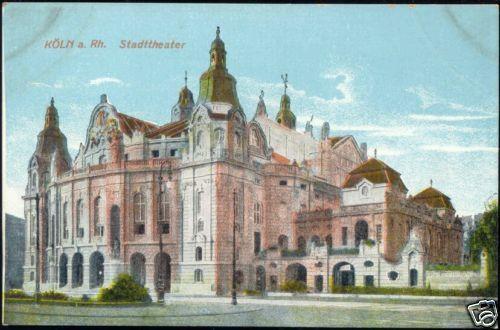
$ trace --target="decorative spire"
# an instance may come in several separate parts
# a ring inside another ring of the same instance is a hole
[[[286,95],[286,91],[288,86],[287,85],[288,81],[287,74],[286,72],[284,75],[282,73],[281,77],[283,81],[284,85],[284,95]]]
[[[220,28],[221,27],[217,26],[216,33],[216,38],[220,38]]]
[[[52,97],[51,96],[50,105],[46,110],[45,119],[44,129],[53,128],[58,128],[59,121],[57,110],[54,105],[54,98]]]
[[[263,116],[267,117],[268,116],[265,103],[264,102],[264,91],[262,90],[260,91],[259,100],[254,118],[259,116]]]
[[[434,180],[430,179],[430,187],[434,186],[433,185],[433,181]]]
[[[377,159],[377,150],[375,147],[374,152],[374,158]]]
[[[187,79],[188,81],[187,75],[187,71],[185,71],[185,75],[184,79],[185,83],[185,87],[187,88]]]
[[[54,97],[51,97],[51,102],[50,100],[51,107],[54,107]]]

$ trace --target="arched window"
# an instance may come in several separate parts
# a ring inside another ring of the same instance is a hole
[[[134,225],[134,234],[139,235],[143,235],[145,232],[145,209],[146,205],[144,195],[141,193],[136,193],[134,196],[133,203]]]
[[[219,128],[214,131],[214,139],[217,144],[222,144],[224,140],[224,130]]]
[[[239,132],[235,132],[234,139],[235,146],[236,148],[240,148],[241,146],[241,136]]]
[[[198,219],[197,224],[197,232],[202,232],[204,228],[204,223],[202,219]]]
[[[170,207],[168,199],[168,196],[166,192],[162,192],[160,195],[160,214],[159,218],[160,224],[159,222],[160,229],[162,234],[167,234],[169,233],[170,213]]]
[[[63,207],[63,229],[62,227],[63,235],[63,239],[68,239],[69,234],[68,229],[68,202],[64,202]]]
[[[103,164],[106,163],[106,159],[105,155],[101,155],[99,158],[99,164]]]
[[[196,197],[196,213],[199,214],[201,213],[202,206],[203,192],[204,191],[198,191]]]
[[[364,240],[368,239],[368,225],[366,221],[364,220],[360,220],[356,222],[355,227],[355,245],[358,246],[362,240]]]
[[[68,274],[67,265],[68,260],[67,255],[63,253],[60,257],[59,262],[59,287],[63,287],[67,285]]]
[[[104,282],[104,256],[100,252],[96,251],[96,252],[92,253],[90,257],[89,278],[90,288],[101,287]]]
[[[83,200],[81,199],[77,201],[76,212],[76,221],[77,233],[77,237],[82,238],[84,235],[84,228],[82,227],[83,223],[83,214],[84,210],[83,205]]]
[[[203,271],[200,269],[196,269],[194,272],[194,281],[197,282],[203,282]]]
[[[73,255],[72,264],[72,286],[73,288],[80,287],[83,285],[83,256],[81,253],[77,253]]]
[[[260,139],[258,133],[256,129],[252,129],[250,137],[250,144],[257,147],[260,147]]]
[[[306,241],[304,237],[300,236],[298,239],[298,242],[297,247],[300,252],[305,252],[306,248]]]
[[[279,247],[281,250],[285,250],[288,249],[288,237],[284,235],[280,235],[278,239],[278,243]]]
[[[328,250],[329,249],[332,248],[333,244],[332,237],[333,236],[329,234],[329,236],[328,234],[325,238],[325,241],[327,245]]]
[[[101,215],[102,209],[102,200],[100,196],[99,196],[95,198],[94,203],[94,235],[96,236],[100,236],[100,237],[104,236],[104,225],[102,222],[102,213]]]
[[[33,173],[32,178],[32,186],[33,190],[36,190],[37,188],[37,177],[36,173]]]
[[[316,246],[316,247],[321,245],[321,242],[319,236],[315,235],[313,237],[312,235],[311,242],[312,243]]]
[[[203,138],[203,131],[199,131],[197,134],[196,139],[196,145],[197,147],[201,147]]]
[[[202,249],[201,247],[197,247],[195,251],[195,260],[197,261],[201,261],[202,259]]]
[[[257,203],[259,202],[255,203],[254,204],[254,223],[256,224],[260,224],[261,222],[261,209],[262,207],[261,203]]]

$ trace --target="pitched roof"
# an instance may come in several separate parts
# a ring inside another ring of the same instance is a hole
[[[122,113],[118,113],[121,131],[131,137],[133,131],[139,131],[143,133],[146,133],[159,127],[155,124],[142,120],[136,118]]]
[[[280,164],[288,165],[290,164],[290,160],[284,156],[278,153],[274,152],[273,151],[271,156],[274,161]]]
[[[445,208],[449,209],[454,210],[454,208],[449,197],[438,190],[432,187],[428,187],[416,195],[412,197],[412,200],[418,203],[422,204],[426,204],[432,208]]]
[[[371,182],[375,184],[380,183],[386,183],[394,185],[399,185],[402,189],[407,191],[407,189],[400,177],[400,173],[396,171],[386,164],[380,160],[375,158],[371,158],[366,161],[350,172],[347,176],[342,186],[344,188],[353,187],[363,179],[366,179]]]
[[[332,147],[345,137],[341,136],[337,136],[335,137],[329,137],[328,139],[330,143],[330,144]]]
[[[186,120],[179,120],[181,121],[177,121],[166,124],[159,127],[150,131],[146,134],[146,137],[151,138],[156,138],[160,136],[161,135],[167,136],[169,137],[174,136],[179,134],[186,129],[188,125],[188,121]]]

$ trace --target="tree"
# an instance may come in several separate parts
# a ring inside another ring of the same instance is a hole
[[[473,263],[479,263],[482,250],[485,248],[489,255],[489,260],[488,267],[490,276],[492,281],[489,282],[497,286],[498,262],[498,201],[494,200],[488,205],[484,214],[475,230],[472,234],[470,238],[471,256]]]

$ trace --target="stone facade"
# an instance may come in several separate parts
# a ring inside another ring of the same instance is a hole
[[[28,243],[25,258],[24,289],[34,291],[36,273],[34,259],[37,233],[35,196],[40,196],[38,236],[40,240],[38,271],[42,289],[56,289],[73,295],[97,293],[99,287],[108,285],[117,273],[128,272],[153,293],[159,287],[171,293],[228,295],[232,285],[232,258],[236,258],[236,280],[238,289],[257,289],[276,290],[288,279],[304,280],[311,290],[327,292],[329,285],[424,286],[424,263],[460,263],[461,248],[454,245],[458,236],[461,241],[462,229],[446,196],[435,189],[411,197],[396,171],[377,159],[366,157],[366,144],[359,145],[352,136],[330,136],[329,123],[323,125],[321,141],[313,137],[310,122],[306,132],[297,132],[289,95],[281,98],[279,123],[269,119],[262,94],[254,118],[249,122],[238,100],[235,79],[227,72],[225,46],[218,32],[210,51],[210,68],[201,76],[198,102],[194,102],[192,93],[184,86],[172,111],[172,122],[159,125],[128,116],[118,111],[104,94],[91,113],[86,139],[74,161],[68,156],[65,137],[59,129],[56,109],[53,100],[47,111],[46,126],[39,136],[39,144],[29,164],[26,190],[24,198]]]

